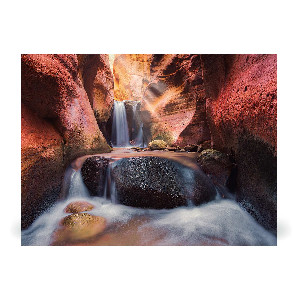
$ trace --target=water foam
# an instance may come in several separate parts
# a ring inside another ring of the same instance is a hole
[[[108,226],[115,224],[126,224],[131,221],[141,219],[146,220],[139,224],[143,239],[140,243],[142,245],[152,244],[157,245],[196,245],[214,242],[217,245],[276,245],[276,237],[271,233],[266,230],[234,200],[230,199],[222,199],[217,195],[216,199],[208,203],[198,206],[180,207],[172,209],[164,209],[160,210],[136,208],[114,203],[109,199],[101,197],[90,197],[82,180],[81,172],[72,170],[71,181],[69,187],[69,194],[66,199],[58,202],[51,208],[43,214],[26,230],[22,231],[22,245],[47,245],[51,244],[51,237],[53,233],[57,228],[60,220],[69,214],[64,212],[64,208],[70,203],[74,201],[87,201],[94,205],[94,209],[88,212],[91,214],[101,216],[106,218]]]

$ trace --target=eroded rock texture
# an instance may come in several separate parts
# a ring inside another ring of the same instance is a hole
[[[160,55],[157,54],[153,55],[117,55],[114,64],[115,86],[115,98],[118,100],[141,100],[141,114],[144,125],[144,133],[146,141],[148,142],[154,139],[162,139],[171,144],[175,142],[180,145],[185,145],[191,143],[199,143],[210,139],[209,131],[206,121],[205,96],[200,59],[200,55],[170,55],[172,54]]]
[[[22,228],[28,227],[40,212],[58,198],[61,187],[64,169],[74,158],[88,153],[101,152],[106,152],[110,150],[97,124],[89,99],[78,74],[78,61],[76,55],[21,55],[22,81],[22,157]]]
[[[208,120],[213,147],[235,156],[237,167],[237,200],[241,202],[266,228],[276,231],[277,205],[276,193],[277,177],[277,93],[277,55],[201,55],[207,100],[206,104]]]
[[[199,144],[204,141],[210,139],[208,127],[206,122],[205,95],[200,58],[200,55],[153,55],[151,66],[151,80],[145,92],[145,107],[150,107],[151,116],[151,120],[153,124],[151,134],[154,139],[158,135],[170,135],[178,146],[183,146],[189,144]]]
[[[111,125],[109,121],[111,114],[113,106],[114,94],[114,81],[112,72],[109,65],[109,56],[106,54],[80,54],[82,55],[77,55],[79,63],[79,75],[82,81],[90,102],[91,107],[92,107],[98,124],[101,131],[108,142],[109,142],[111,133]]]

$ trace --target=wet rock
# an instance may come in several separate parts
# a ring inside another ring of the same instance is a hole
[[[234,154],[237,167],[237,180],[236,197],[253,216],[266,228],[277,232],[277,198],[276,191],[277,179],[276,175],[277,167],[277,55],[261,55],[201,55],[203,66],[203,70],[206,98],[207,119],[211,133],[212,147],[221,151]]]
[[[84,201],[77,201],[69,204],[64,210],[67,213],[78,213],[86,211],[89,211],[93,209],[94,207],[91,203]]]
[[[93,156],[86,159],[81,169],[81,172],[83,180],[89,191],[91,196],[103,196],[104,192],[105,185],[105,181],[107,168],[109,164],[109,159],[99,156]]]
[[[98,216],[91,215],[87,213],[78,213],[69,215],[62,219],[60,223],[60,227],[55,232],[53,235],[52,245],[63,245],[67,242],[69,244],[73,242],[88,239],[99,234],[103,232],[106,227],[106,219],[102,217]]]
[[[153,140],[153,141],[149,143],[149,148],[152,150],[162,150],[166,148],[167,147],[167,143],[165,141],[161,140]]]
[[[131,149],[137,152],[143,151],[143,148],[139,147],[132,147]]]
[[[204,150],[209,149],[211,149],[211,141],[209,140],[207,141],[206,141],[202,143],[198,146],[197,152],[200,153]]]
[[[181,148],[177,146],[170,146],[166,148],[167,150],[171,151],[175,151]]]
[[[123,204],[136,207],[161,209],[164,208],[172,208],[186,205],[190,202],[198,204],[214,199],[216,193],[213,185],[209,178],[199,169],[191,169],[182,165],[177,162],[160,157],[134,157],[132,158],[125,158],[117,161],[113,167],[112,173],[115,181],[118,197],[118,201]]]
[[[232,163],[230,160],[228,155],[216,150],[210,149],[202,151],[200,155],[198,156],[197,161],[201,168],[212,180],[215,185],[218,189],[221,195],[225,197],[227,193],[226,185],[232,170]]]
[[[197,152],[198,148],[198,146],[193,144],[194,145],[188,145],[184,147],[184,150],[188,152]]]

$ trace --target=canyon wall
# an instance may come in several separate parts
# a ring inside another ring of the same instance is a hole
[[[174,143],[180,146],[184,146],[188,144],[199,144],[207,140],[213,148],[229,154],[236,166],[234,174],[230,180],[234,182],[237,199],[257,220],[267,228],[276,231],[277,199],[277,149],[277,55],[186,55],[157,54],[153,55],[118,55],[114,64],[115,86],[118,90],[118,100],[141,100],[141,115],[144,125],[144,133],[147,142],[154,139],[163,139],[170,144]]]
[[[114,93],[114,78],[109,63],[109,56],[106,54],[81,54],[77,56],[79,63],[79,77],[80,77],[89,99],[91,107],[92,107],[99,127],[107,142],[110,143],[111,129],[111,116],[113,107]]]
[[[182,146],[210,141],[213,148],[229,154],[236,166],[233,180],[237,199],[256,219],[268,229],[276,232],[277,198],[277,59],[276,55],[175,55],[171,54],[135,55],[116,55],[113,67],[114,78],[110,69],[108,55],[22,55],[22,228],[26,228],[43,210],[59,197],[64,171],[67,165],[75,158],[85,154],[111,151],[106,141],[110,141],[111,117],[113,99],[122,100],[140,100],[140,116],[144,124],[144,133],[147,142],[157,138]],[[127,110],[132,112],[132,107],[127,105]]]
[[[154,55],[117,55],[114,64],[115,86],[115,96],[117,100],[141,100],[141,113],[144,125],[144,133],[145,137],[148,142],[153,139],[164,139],[170,144],[175,143],[182,146],[191,143],[200,143],[211,138],[206,121],[205,94],[200,59],[200,55],[188,55],[156,54]]]
[[[237,200],[262,224],[267,228],[276,231],[277,223],[277,115],[277,55],[201,55],[205,85],[207,117],[211,133],[212,147],[225,152],[235,157],[237,167],[236,190]]]
[[[77,55],[21,55],[21,103],[22,107],[21,114],[22,119],[21,126],[22,133],[21,156],[22,162],[21,179],[22,195],[21,199],[22,217],[22,228],[28,227],[39,214],[59,197],[65,168],[72,160],[79,156],[90,153],[109,152],[110,148],[98,127],[94,113],[90,103],[98,103],[94,93],[90,100],[80,78],[88,78],[84,71],[80,73]],[[111,87],[105,94],[111,93]],[[95,105],[96,109],[101,106]]]

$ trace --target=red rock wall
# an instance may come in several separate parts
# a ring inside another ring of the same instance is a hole
[[[251,212],[259,222],[269,229],[276,231],[277,197],[277,106],[277,55],[201,55],[204,74],[204,79],[207,99],[206,106],[213,147],[235,156],[237,167],[237,200],[241,202],[247,210]]]
[[[208,127],[206,122],[205,95],[200,59],[200,55],[174,55],[170,54],[160,55],[143,55],[116,55],[114,63],[115,89],[115,98],[118,100],[140,100],[142,103],[141,107],[144,130],[148,142],[153,139],[162,137],[170,143],[176,142],[180,145],[185,145],[191,143],[199,143],[210,138]]]
[[[143,99],[143,95],[146,84],[150,79],[150,67],[151,59],[152,55],[144,54],[116,54],[113,66],[114,72],[114,98],[119,101],[126,100],[131,100],[140,101]]]
[[[154,108],[155,113],[152,115],[152,119],[156,125],[153,131],[153,135],[155,135],[155,130],[170,132],[174,139],[177,145],[183,146],[189,144],[199,144],[206,140],[210,139],[209,131],[206,121],[205,94],[201,64],[200,55],[170,55],[153,55],[151,70],[152,81],[149,86],[145,94],[147,103]]]
[[[80,77],[82,78],[82,81],[93,109],[96,114],[96,118],[98,118],[98,122],[106,122],[109,118],[111,114],[111,110],[113,106],[114,94],[114,80],[112,72],[109,65],[109,58],[107,54],[99,54],[89,55],[83,54],[85,55],[77,55],[79,62]]]
[[[241,55],[227,56],[221,57],[203,56],[203,60],[207,71],[205,73],[207,85],[207,110],[208,110],[210,130],[212,131],[212,142],[215,148],[226,148],[235,147],[239,136],[246,134],[252,135],[264,142],[272,148],[276,155],[277,133],[277,60],[276,55]],[[210,67],[215,64],[214,69]]]
[[[22,77],[21,85],[22,91],[22,179],[22,228],[27,227],[47,204],[57,199],[60,189],[64,170],[70,161],[81,155],[97,152],[106,152],[110,150],[98,126],[86,92],[78,74],[78,61],[76,55],[21,55]]]

